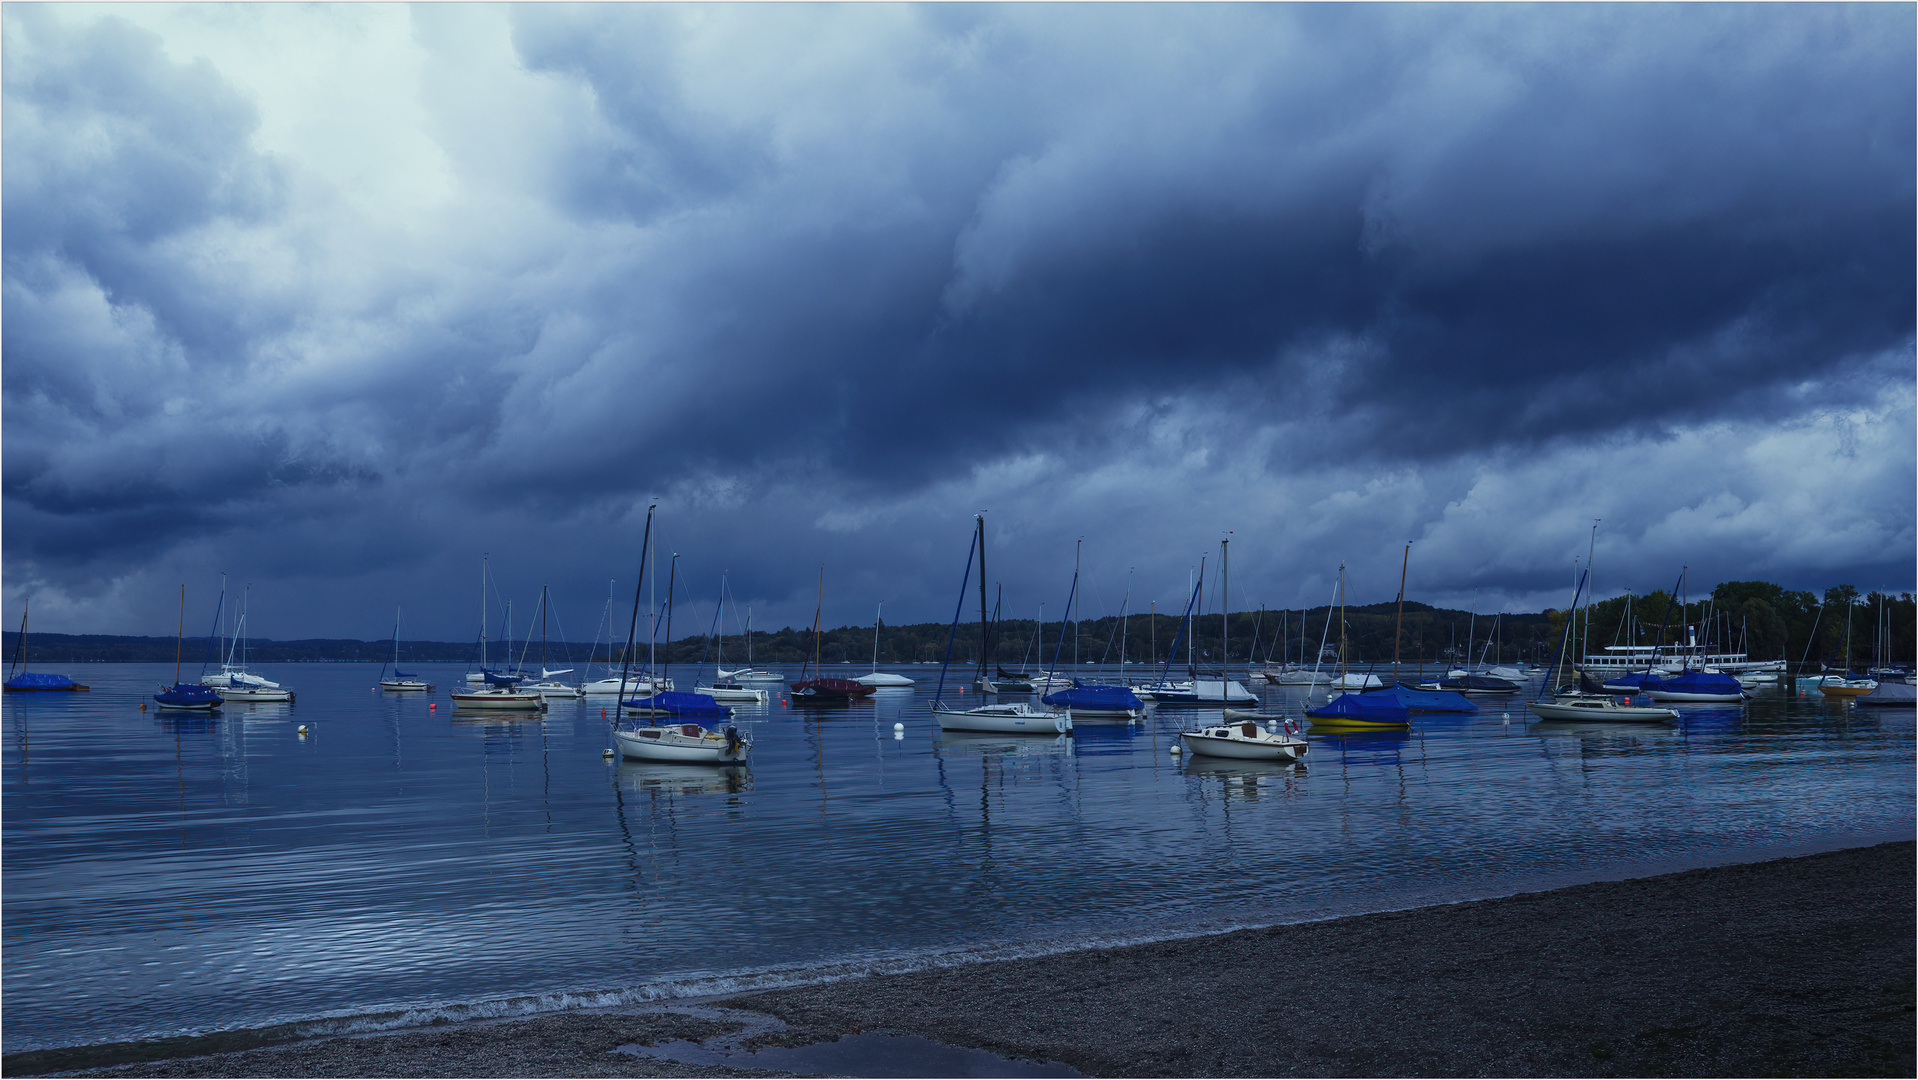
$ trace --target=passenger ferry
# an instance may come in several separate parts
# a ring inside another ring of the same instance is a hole
[[[1726,673],[1742,673],[1762,671],[1785,671],[1785,660],[1753,661],[1744,653],[1709,652],[1695,644],[1689,646],[1676,644],[1667,646],[1631,645],[1606,647],[1601,654],[1589,654],[1584,657],[1582,667],[1594,675],[1643,671],[1650,667],[1657,671],[1673,672],[1687,668],[1695,670],[1714,670]]]

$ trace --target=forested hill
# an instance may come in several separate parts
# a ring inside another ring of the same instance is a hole
[[[1000,664],[1045,666],[1057,651],[1064,664],[1078,661],[1151,663],[1165,658],[1177,638],[1181,660],[1189,650],[1212,664],[1222,655],[1222,622],[1217,614],[1205,614],[1182,639],[1179,616],[1165,615],[1081,620],[1069,627],[1063,646],[1058,622],[1037,628],[1033,620],[1003,620],[992,627],[991,658]],[[1231,659],[1303,658],[1310,664],[1324,636],[1335,651],[1339,635],[1323,607],[1305,612],[1235,612],[1230,619]],[[1400,653],[1407,662],[1464,656],[1470,638],[1474,657],[1483,651],[1495,617],[1405,603]],[[30,633],[26,652],[28,663],[173,662],[177,645],[174,638]],[[880,663],[939,662],[952,636],[954,663],[974,664],[979,652],[979,622],[962,623],[954,637],[948,624],[926,623],[883,627],[877,645]],[[252,640],[247,650],[250,663],[321,662],[385,662],[393,656],[393,642],[342,639]],[[1347,652],[1353,663],[1390,662],[1397,604],[1386,603],[1346,608]],[[1497,617],[1497,644],[1484,656],[1516,660],[1548,655],[1553,617],[1546,612]],[[753,631],[752,658],[757,664],[799,664],[814,657],[814,642],[809,628]],[[822,632],[817,654],[824,663],[871,662],[874,648],[873,628],[869,625],[842,627]],[[401,663],[472,662],[478,657],[475,642],[401,641]],[[712,660],[713,642],[695,635],[657,646],[661,661],[678,664]],[[547,642],[547,667],[584,663],[589,646],[584,643]],[[221,652],[211,638],[185,638],[179,653],[193,667],[213,660]],[[734,635],[723,642],[728,665],[746,662],[746,641]],[[491,643],[488,658],[518,657],[524,644]],[[11,661],[20,635],[7,631],[3,647]],[[603,662],[608,650],[602,642],[594,655]],[[528,654],[529,664],[541,647],[534,641]]]
[[[1687,625],[1702,635],[1710,626],[1713,646],[1745,651],[1756,659],[1820,660],[1849,654],[1855,661],[1878,656],[1910,664],[1914,650],[1913,596],[1858,595],[1850,586],[1833,586],[1823,597],[1762,582],[1727,582],[1681,609],[1666,592],[1610,599],[1582,610],[1573,654],[1613,644],[1646,644],[1677,641]],[[1488,616],[1407,601],[1402,612],[1393,601],[1345,608],[1346,657],[1352,665],[1391,664],[1397,627],[1397,652],[1404,663],[1483,659],[1488,662],[1549,661],[1563,634],[1563,611]],[[1152,663],[1165,658],[1181,628],[1177,615],[1082,620],[1064,629],[1055,621],[1037,629],[1033,620],[1003,620],[993,627],[989,658],[999,664],[1045,667],[1057,652],[1062,661]],[[1330,652],[1339,646],[1339,627],[1321,607],[1300,612],[1237,612],[1230,617],[1230,661],[1314,658],[1324,638]],[[177,648],[174,638],[32,633],[27,644],[27,663],[172,662]],[[952,637],[954,663],[974,664],[980,645],[979,623],[974,619],[952,635],[947,623],[884,626],[877,647],[881,664],[941,661]],[[394,654],[391,640],[306,639],[248,641],[250,662],[384,662]],[[808,628],[753,632],[752,659],[758,664],[798,664],[813,657],[815,646]],[[823,631],[817,653],[824,663],[870,663],[875,643],[869,624]],[[402,663],[471,662],[478,658],[476,642],[404,641],[399,645]],[[1222,655],[1222,619],[1207,612],[1186,633],[1197,659],[1216,664]],[[662,662],[681,664],[712,660],[712,642],[693,635],[657,647]],[[587,659],[586,643],[547,643],[547,666],[579,665]],[[195,667],[219,654],[210,638],[186,638],[179,655]],[[742,664],[747,652],[745,640],[729,636],[723,643],[728,664]],[[517,658],[523,645],[492,642],[489,659]],[[20,636],[7,631],[3,649],[11,662]],[[541,647],[535,641],[527,655],[530,663]],[[1189,645],[1179,640],[1181,661]],[[606,659],[603,642],[595,656]]]

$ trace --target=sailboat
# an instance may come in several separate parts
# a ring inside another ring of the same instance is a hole
[[[90,689],[87,685],[80,684],[65,676],[48,673],[31,673],[26,671],[24,657],[27,634],[29,602],[23,604],[22,626],[14,660],[10,666],[9,675],[4,684],[5,692],[38,692],[83,691]]]
[[[648,694],[620,699],[623,713],[631,714],[699,719],[720,719],[732,717],[732,708],[719,704],[712,696],[696,692],[680,692],[661,689]],[[663,612],[651,622],[649,631],[648,670],[656,663],[656,633],[662,616],[665,622],[667,641],[671,641],[670,626],[675,597],[677,552],[670,563],[668,600]]]
[[[282,685],[246,670],[245,645],[245,623],[250,604],[243,601],[242,612],[230,636],[222,630],[222,640],[227,644],[220,670],[211,674],[203,673],[201,679],[203,683],[223,692],[230,688],[248,687],[267,691],[282,690]],[[246,697],[226,695],[229,700],[292,701],[291,693],[281,695],[267,693]],[[225,578],[222,574],[222,584],[216,625],[223,621],[226,593]],[[250,585],[245,594],[250,601]],[[236,653],[240,662],[235,664]]]
[[[1139,696],[1150,699],[1160,706],[1187,707],[1228,707],[1257,703],[1257,697],[1236,681],[1228,679],[1223,669],[1216,673],[1217,678],[1207,677],[1211,673],[1198,671],[1194,641],[1188,640],[1188,667],[1186,681],[1171,682],[1166,679],[1172,657],[1168,656],[1166,667],[1157,683],[1139,688]],[[1203,589],[1204,579],[1204,562],[1202,558],[1193,595],[1187,609],[1188,619]],[[1228,618],[1230,602],[1222,602],[1222,618]],[[1184,635],[1186,627],[1182,621],[1180,636]],[[1176,638],[1172,652],[1176,654]]]
[[[212,687],[200,682],[189,684],[180,682],[181,653],[183,642],[183,628],[185,587],[183,583],[180,595],[180,623],[176,636],[176,661],[175,682],[169,687],[164,687],[153,696],[159,708],[163,710],[208,712],[217,711],[224,703]]]
[[[1410,726],[1410,711],[1396,699],[1347,692],[1329,699],[1324,705],[1306,711],[1306,716],[1314,720],[1316,726],[1343,726],[1377,728]],[[1345,568],[1342,563],[1338,572],[1338,591],[1341,631],[1339,652],[1342,678],[1346,655],[1343,576]]]
[[[877,668],[880,630],[883,622],[883,601],[878,607],[875,619],[875,625],[872,670],[868,675],[861,676],[853,681],[872,687],[901,687],[914,685],[914,680],[899,674],[879,672]]]
[[[729,717],[731,712],[707,695],[659,691],[643,701],[628,702],[622,691],[620,715],[611,733],[621,756],[647,761],[698,764],[735,764],[746,760],[752,744],[735,726],[728,725],[723,731],[711,729],[692,720]],[[631,673],[631,660],[636,642],[636,627],[645,579],[654,506],[649,506],[641,562],[621,679],[623,683]],[[667,719],[641,723],[627,719],[624,713],[641,711]],[[649,629],[649,661],[652,648]]]
[[[377,685],[382,691],[405,692],[430,691],[434,688],[411,673],[407,673],[399,669],[399,633],[401,622],[401,607],[396,606],[396,619],[393,640],[393,658],[390,664],[384,664]]]
[[[1004,734],[1060,735],[1072,729],[1070,715],[1038,710],[1025,703],[996,703],[965,709],[947,705],[943,699],[944,687],[975,554],[979,555],[983,567],[984,535],[984,515],[975,515],[975,545],[970,545],[966,569],[949,634],[948,648],[942,665],[939,687],[931,708],[932,715],[942,731],[986,732]],[[981,572],[980,607],[982,633],[979,678],[983,681],[988,628],[983,576]]]
[[[696,685],[694,692],[710,696],[716,701],[728,701],[762,703],[768,699],[768,691],[756,686],[749,686],[735,678],[727,677],[723,671],[723,630],[721,618],[727,593],[726,578],[722,574],[722,584],[715,612],[713,631],[716,645],[715,660],[715,678],[711,685]]]
[[[1144,718],[1145,702],[1127,686],[1089,683],[1074,678],[1068,687],[1043,696],[1043,703],[1066,711],[1075,722],[1084,719],[1133,721]],[[1047,675],[1048,685],[1056,671],[1067,625],[1071,619],[1079,574],[1077,565],[1061,625],[1061,637]]]
[[[250,604],[243,600],[242,613],[236,622],[226,661],[222,666],[222,672],[226,677],[224,684],[215,686],[215,690],[225,701],[293,703],[296,695],[287,688],[246,671],[246,643],[245,628]],[[240,662],[236,665],[232,663],[236,652]],[[244,595],[250,599],[250,586]],[[210,679],[202,678],[206,682],[212,685]]]
[[[823,609],[823,566],[820,571],[814,628],[814,652],[806,667],[802,667],[800,680],[792,683],[789,700],[793,704],[835,704],[874,694],[875,687],[851,680],[818,675],[820,670],[821,628],[820,622]],[[816,676],[809,680],[805,677],[809,668]]]
[[[1550,702],[1544,700],[1545,688],[1552,685],[1559,675],[1560,661],[1567,656],[1571,645],[1573,622],[1568,618],[1558,647],[1541,687],[1539,698],[1527,704],[1527,709],[1542,720],[1582,722],[1639,722],[1668,723],[1679,718],[1677,711],[1667,708],[1629,705],[1629,698],[1622,700],[1583,671],[1577,669],[1577,683],[1558,686]],[[1576,611],[1589,574],[1589,569],[1579,577],[1569,611]]]
[[[1317,685],[1329,682],[1330,675],[1320,672],[1317,662],[1309,668],[1304,664],[1304,653],[1306,645],[1306,627],[1305,618],[1307,609],[1301,608],[1301,614],[1299,658],[1296,665],[1288,660],[1282,671],[1275,675],[1267,672],[1268,682],[1278,685]],[[1328,618],[1321,645],[1320,658],[1323,659],[1325,637],[1329,632],[1331,610],[1328,606]]]
[[[1694,638],[1687,647],[1685,667],[1678,675],[1664,679],[1647,677],[1639,679],[1640,689],[1654,702],[1705,703],[1742,703],[1752,695],[1731,676],[1720,672],[1691,668],[1691,656],[1703,654]],[[1688,578],[1688,566],[1681,571],[1681,591]],[[1681,613],[1689,602],[1681,599]]]
[[[557,680],[558,676],[571,673],[572,668],[550,669],[546,668],[547,620],[550,613],[549,586],[543,584],[539,601],[537,605],[541,647],[538,662],[540,673],[539,679],[522,683],[519,689],[540,695],[543,699],[573,699],[581,696],[580,687]],[[523,647],[520,667],[524,669],[525,651]]]
[[[1402,638],[1403,610],[1411,544],[1408,540],[1402,563],[1401,587],[1398,595],[1393,648],[1393,680],[1390,686],[1367,692],[1367,696],[1388,698],[1413,711],[1471,714],[1479,711],[1477,705],[1458,692],[1433,688],[1424,684],[1410,686],[1399,679],[1400,657],[1399,651]]]
[[[752,653],[753,643],[751,628],[752,609],[749,605],[747,613],[744,630],[747,641],[748,655],[747,667],[730,671],[716,669],[717,674],[721,680],[730,680],[744,684],[784,683],[785,679],[784,673],[768,670],[756,669],[753,665]]]
[[[520,677],[495,673],[486,667],[486,561],[483,556],[481,584],[482,621],[479,640],[480,685],[463,687],[448,694],[457,709],[499,711],[540,711],[546,707],[545,699],[538,694],[517,689]]]

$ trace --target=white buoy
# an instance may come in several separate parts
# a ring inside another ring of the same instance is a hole
[[[903,722],[895,722],[892,729],[896,732],[903,732],[905,729]]]
[[[1181,748],[1179,744],[1175,743],[1170,747],[1169,754],[1176,756],[1181,754]]]
[[[602,755],[603,759],[609,759],[614,757],[615,751],[611,747],[603,750]]]
[[[302,725],[297,728],[297,733],[302,736],[305,736],[308,732],[308,728],[304,725]]]

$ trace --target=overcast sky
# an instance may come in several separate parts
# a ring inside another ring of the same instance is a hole
[[[829,625],[950,619],[975,512],[988,512],[989,573],[1016,614],[1060,613],[1082,537],[1082,614],[1182,607],[1190,571],[1230,533],[1233,607],[1323,604],[1344,562],[1354,603],[1391,599],[1408,539],[1412,598],[1486,611],[1564,604],[1593,534],[1599,594],[1737,579],[1911,590],[1914,576],[1914,8],[1910,5],[695,6],[11,5],[4,7],[4,602],[48,632],[172,634],[183,581],[189,630],[208,624],[221,576],[250,585],[254,635],[383,638],[402,603],[410,638],[474,637],[482,553],[520,625],[545,582],[568,635],[590,637],[612,580],[629,603],[648,503],[697,621],[710,618],[722,573],[759,628],[810,624],[822,566]]]

